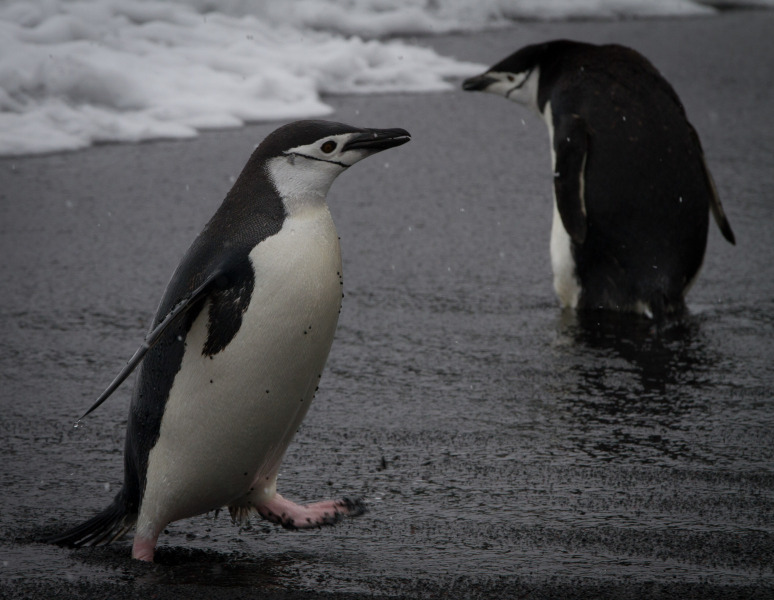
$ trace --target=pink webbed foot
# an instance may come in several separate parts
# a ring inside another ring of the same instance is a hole
[[[283,498],[280,494],[276,494],[272,499],[256,507],[257,512],[265,519],[273,523],[280,525],[284,528],[293,530],[320,527],[324,525],[332,525],[338,522],[344,516],[358,516],[366,513],[366,505],[360,500],[345,499],[324,501],[307,505],[300,505]]]
[[[132,554],[132,558],[135,559],[148,562],[153,562],[156,543],[157,543],[157,538],[143,538],[136,535],[133,542]]]

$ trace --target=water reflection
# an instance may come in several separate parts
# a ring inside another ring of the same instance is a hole
[[[597,458],[630,460],[651,463],[685,458],[703,460],[696,452],[690,439],[690,432],[707,407],[706,390],[715,356],[705,345],[698,320],[688,315],[660,327],[654,327],[652,321],[635,316],[604,312],[572,313],[568,311],[561,314],[557,323],[557,358],[562,366],[563,392],[559,398],[572,431],[568,436],[580,450]]]
[[[572,339],[579,350],[589,351],[602,357],[622,359],[635,373],[641,387],[640,395],[663,395],[675,384],[702,385],[706,382],[706,374],[713,361],[711,353],[704,347],[698,319],[688,315],[659,327],[653,325],[653,321],[638,316],[592,311],[577,315],[565,310],[560,316],[558,328],[560,336]],[[600,384],[600,378],[593,373],[587,373],[586,378],[591,390],[596,389]]]

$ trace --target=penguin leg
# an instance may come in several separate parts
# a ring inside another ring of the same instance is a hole
[[[152,503],[148,502],[143,505],[139,515],[135,531],[132,550],[132,558],[148,562],[153,562],[155,550],[159,536],[171,519],[152,513],[147,507]]]
[[[132,554],[132,558],[135,559],[148,562],[153,562],[156,544],[158,539],[158,534],[154,537],[144,537],[136,535],[133,542]]]
[[[353,500],[346,498],[339,500],[329,500],[306,505],[300,505],[286,499],[279,494],[275,494],[272,498],[254,506],[254,508],[264,519],[288,529],[301,529],[312,528],[335,524],[345,516],[358,516],[366,513],[366,505],[360,500]]]
[[[244,521],[252,511],[256,512],[263,518],[284,528],[293,530],[320,527],[324,525],[332,525],[338,522],[343,516],[359,516],[366,512],[366,505],[359,499],[353,500],[348,498],[324,501],[306,505],[297,504],[285,498],[276,492],[276,480],[271,480],[271,484],[263,488],[258,486],[253,487],[249,493],[237,501],[229,505],[229,510],[234,521]]]

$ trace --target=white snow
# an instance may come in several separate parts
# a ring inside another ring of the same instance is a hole
[[[240,126],[246,122],[318,117],[331,113],[324,94],[440,91],[454,88],[448,80],[478,73],[486,66],[458,61],[406,40],[389,39],[398,34],[429,34],[499,27],[512,19],[610,18],[714,13],[704,0],[358,0],[172,0],[25,0],[0,3],[0,156],[30,154],[77,149],[96,143],[196,136],[198,130]],[[774,0],[751,0],[755,3],[774,5]]]

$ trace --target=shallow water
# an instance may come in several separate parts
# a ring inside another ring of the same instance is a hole
[[[548,248],[550,222],[548,148],[544,126],[532,115],[497,98],[471,94],[339,98],[335,119],[379,127],[402,126],[413,132],[412,143],[358,164],[336,181],[328,199],[342,239],[346,295],[337,335],[319,394],[283,463],[281,493],[300,502],[346,495],[365,497],[370,513],[326,530],[291,533],[255,520],[249,529],[232,526],[226,512],[173,523],[161,538],[156,567],[130,562],[128,541],[105,548],[70,551],[36,543],[42,536],[73,524],[105,506],[120,486],[125,413],[132,385],[126,384],[79,429],[72,425],[135,350],[176,262],[223,196],[257,141],[275,125],[206,134],[196,141],[101,147],[78,153],[0,162],[2,308],[0,312],[1,424],[0,593],[15,597],[129,597],[153,592],[161,597],[228,597],[238,590],[272,594],[437,597],[743,597],[774,588],[774,342],[774,249],[772,245],[774,124],[758,118],[772,107],[772,52],[755,36],[774,23],[767,13],[675,22],[530,25],[508,32],[427,40],[445,52],[484,62],[501,58],[518,42],[554,37],[626,41],[646,53],[674,84],[700,134],[739,244],[731,248],[713,226],[703,272],[689,297],[690,316],[658,332],[642,321],[561,313],[552,294]],[[740,98],[727,83],[742,81],[747,92]]]

